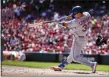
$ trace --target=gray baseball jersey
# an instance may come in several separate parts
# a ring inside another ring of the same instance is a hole
[[[90,14],[87,12],[83,12],[83,14],[84,16],[78,19],[74,19],[72,20],[67,22],[69,26],[67,26],[71,29],[73,29],[73,34],[77,36],[86,36],[88,32],[89,26],[90,26],[91,18]]]

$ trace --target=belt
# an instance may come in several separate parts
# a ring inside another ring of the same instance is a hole
[[[80,38],[84,38],[84,36],[79,36]]]

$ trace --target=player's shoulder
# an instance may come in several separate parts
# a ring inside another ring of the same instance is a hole
[[[84,12],[82,13],[86,16],[90,16],[90,13],[88,12]]]

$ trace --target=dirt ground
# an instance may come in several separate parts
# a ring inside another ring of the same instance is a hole
[[[109,72],[102,72],[98,71],[95,73],[91,73],[91,71],[76,70],[69,70],[55,71],[49,68],[44,68],[46,69],[42,68],[35,68],[23,67],[13,66],[9,66],[3,65],[2,68],[2,76],[108,76],[109,74]]]

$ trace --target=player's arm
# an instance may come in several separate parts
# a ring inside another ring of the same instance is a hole
[[[62,22],[62,24],[65,28],[69,28],[72,27],[72,29],[74,24],[73,20],[69,20],[71,21],[66,21]]]

